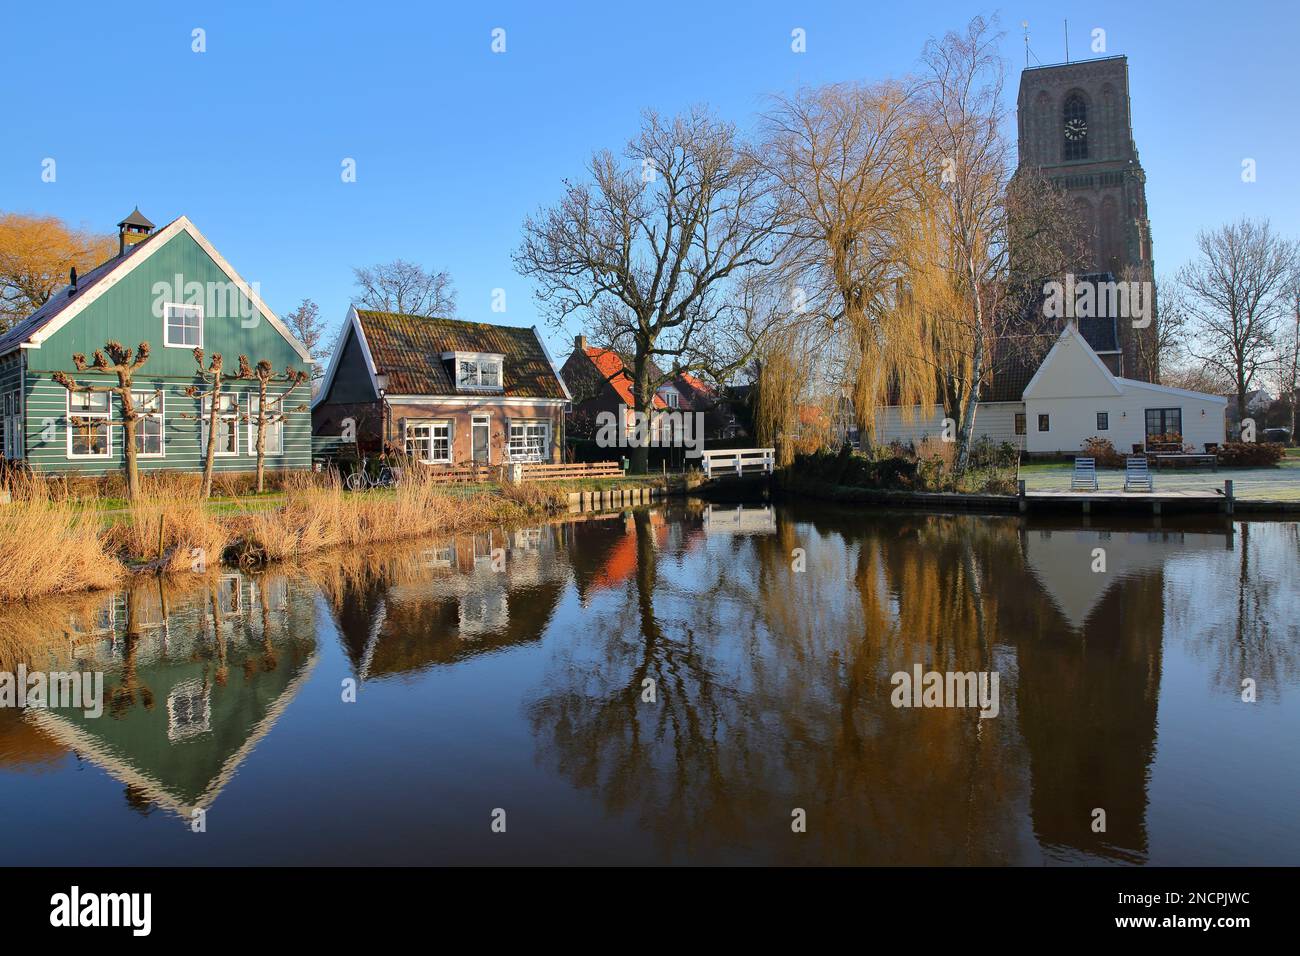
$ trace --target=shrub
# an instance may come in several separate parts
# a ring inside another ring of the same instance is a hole
[[[1217,453],[1217,460],[1220,465],[1231,467],[1268,467],[1277,465],[1285,455],[1285,446],[1279,443],[1228,442],[1219,446]]]
[[[1115,468],[1124,467],[1126,458],[1116,450],[1110,439],[1095,436],[1087,439],[1082,446],[1082,457],[1093,457],[1099,467]]]

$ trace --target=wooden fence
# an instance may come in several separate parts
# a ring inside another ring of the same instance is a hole
[[[623,477],[623,471],[619,462],[613,461],[590,463],[549,464],[543,463],[522,463],[522,481],[542,481],[573,480],[587,478]],[[488,482],[505,480],[509,465],[461,465],[449,469],[431,470],[429,476],[434,482],[461,483]]]
[[[603,462],[556,464],[528,463],[523,464],[523,481],[545,481],[573,479],[622,477],[624,473],[620,463],[616,461],[601,461]]]

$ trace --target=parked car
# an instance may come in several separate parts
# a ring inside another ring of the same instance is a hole
[[[1276,443],[1289,444],[1291,439],[1290,431],[1284,427],[1272,427],[1264,430],[1262,434],[1262,440],[1271,443]]]

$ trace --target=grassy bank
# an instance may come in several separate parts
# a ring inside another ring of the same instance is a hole
[[[0,507],[0,602],[113,587],[131,572],[193,573],[223,563],[257,565],[312,553],[430,535],[461,532],[556,512],[567,506],[567,492],[536,483],[467,492],[413,476],[395,490],[353,493],[345,490],[335,474],[301,475],[285,483],[274,506],[255,498],[218,509],[195,498],[189,488],[165,480],[145,481],[142,497],[106,513],[60,492],[59,488],[36,479],[16,479],[9,485],[13,503]]]

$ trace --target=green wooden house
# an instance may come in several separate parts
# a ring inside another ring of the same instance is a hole
[[[201,471],[206,450],[207,399],[185,394],[192,387],[207,392],[192,350],[202,347],[206,364],[213,353],[222,353],[227,373],[235,372],[241,354],[253,365],[265,358],[281,376],[287,368],[310,372],[310,353],[184,215],[157,230],[137,209],[119,224],[118,254],[82,276],[72,273],[70,284],[0,337],[0,451],[9,460],[23,459],[35,472],[95,476],[123,470],[123,434],[118,397],[104,393],[71,393],[52,378],[62,370],[79,383],[117,385],[117,375],[77,370],[72,357],[80,352],[88,360],[111,339],[130,349],[148,341],[151,355],[134,377],[133,404],[147,414],[138,421],[136,441],[141,471]],[[214,467],[219,472],[253,471],[256,463],[257,381],[223,379]],[[310,468],[311,444],[310,385],[303,383],[286,396],[287,384],[268,387],[268,412],[281,419],[267,426],[266,463],[269,469]]]

